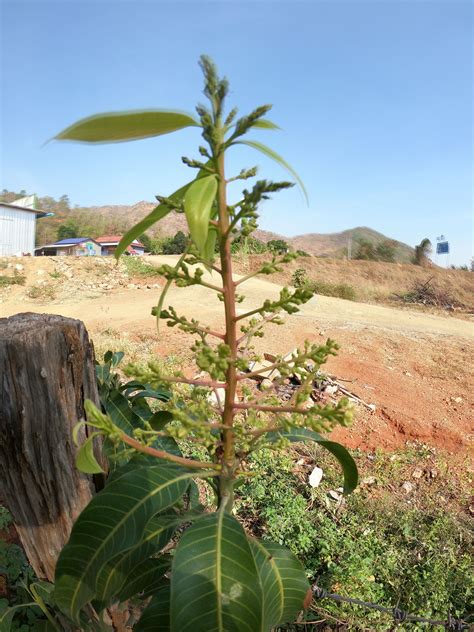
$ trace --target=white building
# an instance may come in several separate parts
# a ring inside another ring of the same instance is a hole
[[[11,203],[0,202],[0,256],[19,256],[23,255],[34,254],[36,219],[38,217],[44,217],[47,213],[39,211],[34,208],[34,196],[30,196]]]

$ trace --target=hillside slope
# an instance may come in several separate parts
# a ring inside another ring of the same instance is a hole
[[[143,200],[131,205],[112,205],[71,208],[68,196],[62,196],[59,200],[46,196],[38,199],[38,208],[50,212],[54,212],[54,216],[41,219],[37,224],[37,245],[44,245],[56,240],[58,228],[66,222],[74,222],[80,227],[82,236],[97,237],[104,234],[122,234],[133,225],[145,217],[157,204]],[[255,237],[265,242],[275,239],[284,239],[295,249],[300,249],[316,256],[341,258],[347,256],[347,249],[350,242],[354,255],[359,240],[371,241],[375,247],[385,241],[390,241],[395,248],[395,261],[402,263],[410,262],[414,254],[414,249],[406,244],[392,239],[368,227],[357,227],[345,231],[326,234],[310,233],[289,237],[268,231],[258,230],[254,233]],[[174,236],[179,230],[186,231],[187,227],[184,215],[172,212],[147,232],[151,235],[165,237]],[[27,192],[16,193],[5,190],[0,195],[0,201],[11,202]]]

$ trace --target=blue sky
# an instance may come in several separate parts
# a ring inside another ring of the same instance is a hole
[[[200,137],[195,129],[140,142],[95,146],[43,142],[77,119],[101,111],[154,107],[174,108],[191,111],[201,96],[201,76],[196,62],[202,52],[210,54],[231,83],[231,101],[243,113],[261,103],[274,103],[271,118],[283,128],[280,132],[261,131],[253,137],[274,147],[299,173],[309,190],[309,207],[295,189],[278,195],[261,209],[261,227],[288,235],[310,232],[333,232],[364,224],[412,245],[427,237],[434,241],[443,232],[451,242],[451,263],[467,263],[472,255],[472,4],[462,0],[430,1],[354,0],[326,2],[157,1],[67,0],[53,2],[2,0],[2,146],[1,187],[57,197],[65,193],[78,205],[129,204],[171,192],[192,175],[179,159],[183,155],[195,156]],[[229,159],[229,170],[259,164],[263,178],[286,179],[286,174],[272,162],[246,149],[237,149]]]

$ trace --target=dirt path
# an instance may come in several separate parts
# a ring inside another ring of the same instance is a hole
[[[304,321],[309,325],[312,321],[316,325],[343,327],[350,329],[371,328],[409,333],[422,333],[460,337],[474,340],[474,323],[450,317],[439,316],[350,301],[323,296],[317,296],[301,308],[300,312],[293,317],[298,322]],[[92,299],[73,299],[69,302],[60,304],[34,305],[34,311],[56,313],[83,319],[89,327],[111,319],[116,325],[133,320],[136,324],[153,326],[153,320],[150,316],[150,310],[157,302],[156,292],[147,291],[123,290]],[[166,304],[172,304],[185,315],[215,324],[221,321],[222,305],[211,290],[196,285],[185,290],[174,288],[169,292]],[[237,308],[240,314],[259,306],[264,298],[277,298],[282,287],[260,278],[253,278],[241,286],[247,300]],[[25,303],[9,302],[0,306],[1,316],[8,316],[25,309]],[[147,259],[156,266],[164,263],[170,264],[178,258],[167,256],[154,256]],[[205,277],[210,283],[218,284],[217,274],[211,275],[206,273]]]
[[[351,446],[371,450],[378,447],[392,449],[411,441],[421,441],[452,452],[465,452],[474,444],[472,358],[474,354],[474,327],[472,323],[449,316],[444,317],[319,296],[307,304],[282,327],[269,327],[266,339],[257,342],[260,349],[276,353],[286,352],[303,343],[305,339],[325,341],[328,336],[341,343],[340,354],[328,362],[328,370],[347,380],[347,387],[364,400],[377,406],[374,414],[361,407],[357,408],[356,421],[350,429],[338,430],[333,435]],[[151,350],[161,355],[180,354],[188,345],[189,338],[180,331],[163,327],[158,338],[151,310],[156,304],[159,292],[155,289],[125,289],[119,288],[95,298],[74,297],[62,303],[37,304],[31,301],[10,300],[0,305],[0,315],[7,316],[23,311],[56,313],[83,320],[94,337],[111,328],[130,339],[149,339]],[[164,305],[171,304],[181,313],[216,328],[223,326],[222,305],[211,290],[196,286],[185,289],[172,288]],[[281,287],[262,279],[252,279],[241,286],[246,296],[245,302],[239,305],[239,314],[258,307],[265,298],[277,298]],[[149,257],[155,265],[172,262],[172,257]],[[218,284],[218,276],[207,277],[213,284]]]

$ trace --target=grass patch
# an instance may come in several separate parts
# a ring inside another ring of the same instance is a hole
[[[54,287],[50,285],[33,285],[26,290],[26,293],[29,298],[42,300],[47,301],[54,300],[56,296],[56,291]]]
[[[398,489],[404,480],[414,480],[411,475],[414,465],[427,457],[414,450],[398,454],[396,459],[379,455],[369,466],[369,472],[376,474],[377,483],[362,485],[340,505],[327,494],[341,485],[341,474],[336,464],[318,448],[311,452],[304,447],[291,449],[284,455],[265,450],[250,457],[254,475],[236,490],[238,511],[243,517],[246,528],[253,534],[285,544],[301,559],[311,580],[329,591],[390,607],[397,606],[411,613],[437,619],[446,619],[449,611],[453,616],[467,618],[474,587],[471,558],[473,534],[464,515],[440,503],[440,491],[448,487],[444,476],[425,483],[433,486],[432,490],[424,489],[419,482],[416,495],[408,497]],[[329,599],[313,603],[306,615],[306,621],[325,621],[321,629],[336,620],[343,630],[390,630],[394,620],[385,614],[348,604],[337,604]],[[324,477],[320,487],[313,489],[308,485],[307,478],[315,462],[324,470]],[[411,623],[396,628],[402,630],[427,629]],[[307,630],[307,626],[292,625],[281,630]],[[367,473],[366,464],[361,463],[362,481]],[[456,497],[461,505],[459,487]]]
[[[24,285],[26,281],[26,277],[21,275],[15,274],[14,276],[10,276],[0,275],[0,288],[7,287],[13,285]]]
[[[137,256],[129,256],[122,259],[128,274],[132,277],[138,277],[147,278],[161,276],[159,273],[157,268],[150,264],[142,260],[142,258]]]
[[[355,289],[351,286],[347,284],[336,284],[320,281],[310,281],[308,285],[312,290],[316,294],[333,297],[354,301],[358,298]]]
[[[297,268],[292,275],[292,284],[296,287],[306,287],[316,294],[334,297],[353,301],[357,299],[357,295],[355,289],[351,286],[344,283],[340,284],[308,279],[307,272],[304,268]]]

